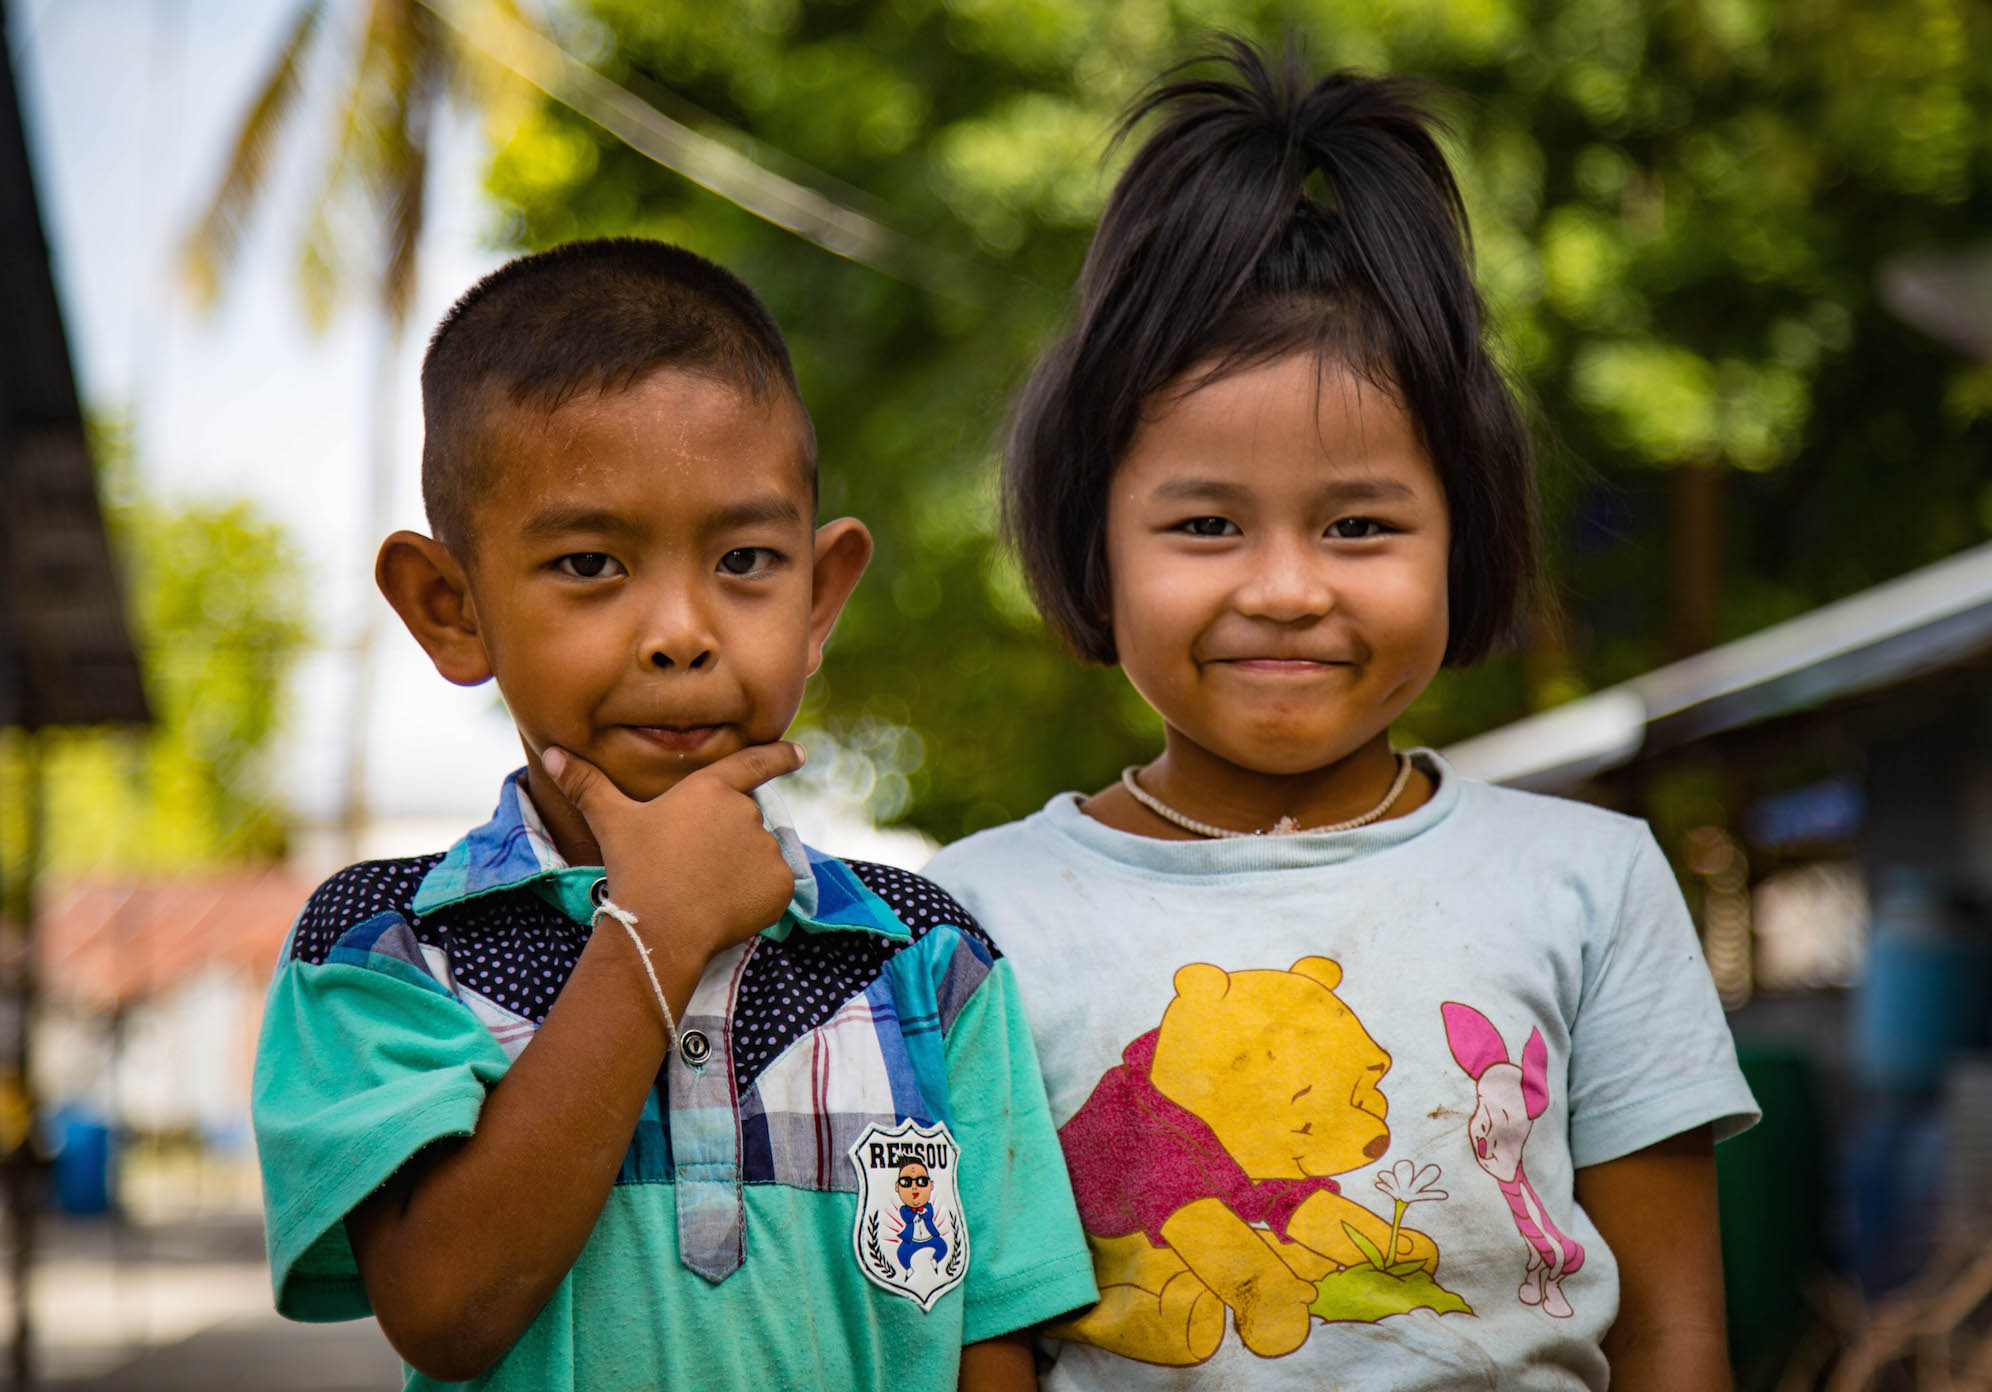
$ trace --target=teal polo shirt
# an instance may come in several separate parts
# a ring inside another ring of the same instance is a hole
[[[927,880],[887,867],[840,861],[805,847],[776,815],[769,822],[797,879],[794,899],[778,924],[710,963],[680,1022],[686,1044],[665,1062],[593,1235],[548,1303],[499,1363],[468,1386],[538,1392],[684,1387],[953,1389],[962,1345],[1031,1326],[1093,1301],[1098,1295],[1010,967],[967,913]],[[529,1042],[587,941],[595,869],[560,861],[515,773],[492,819],[440,856],[354,865],[321,885],[295,922],[269,995],[254,1075],[254,1117],[264,1181],[267,1237],[278,1310],[294,1319],[332,1320],[369,1315],[343,1219],[425,1145],[473,1133],[485,1096]],[[408,1369],[406,1388],[445,1386]]]

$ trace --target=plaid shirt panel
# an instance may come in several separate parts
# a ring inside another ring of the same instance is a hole
[[[790,828],[770,818],[798,880],[796,897],[778,925],[710,961],[679,1026],[705,1035],[711,1052],[698,1066],[674,1053],[648,1098],[619,1175],[619,1183],[675,1185],[682,1258],[714,1281],[738,1267],[742,1255],[743,1183],[772,1183],[813,1190],[856,1190],[847,1148],[873,1122],[948,1120],[944,1033],[999,955],[965,910],[931,882],[889,867],[837,860],[802,846]],[[601,870],[561,862],[514,774],[492,819],[440,856],[353,865],[321,886],[298,918],[289,955],[304,962],[337,962],[383,970],[452,995],[478,1018],[512,1059],[529,1043],[588,940],[588,889]]]

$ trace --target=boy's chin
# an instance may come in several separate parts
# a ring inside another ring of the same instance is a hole
[[[749,745],[730,738],[710,750],[667,760],[651,759],[605,761],[598,765],[624,796],[636,801],[650,801],[670,791],[687,778],[719,762]],[[756,740],[754,744],[773,742]]]
[[[638,769],[603,770],[621,793],[633,801],[648,802],[672,790],[687,777],[718,760],[714,758],[687,762],[685,766],[674,770]]]

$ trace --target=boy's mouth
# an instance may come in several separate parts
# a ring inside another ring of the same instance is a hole
[[[655,725],[631,725],[625,727],[640,737],[665,750],[680,753],[695,751],[716,735],[723,727],[717,724],[681,726]]]

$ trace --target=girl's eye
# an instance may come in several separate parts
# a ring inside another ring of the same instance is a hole
[[[729,551],[720,558],[719,568],[730,576],[750,576],[771,568],[777,556],[767,547],[743,547]]]
[[[1192,536],[1210,538],[1220,537],[1236,534],[1237,528],[1228,519],[1214,516],[1189,519],[1179,524],[1178,529]]]
[[[1348,517],[1336,521],[1329,526],[1328,533],[1331,537],[1350,540],[1369,539],[1383,535],[1387,530],[1382,523],[1373,518],[1357,517]]]
[[[563,556],[554,562],[554,568],[563,574],[582,579],[612,578],[624,573],[622,565],[607,553],[575,553]]]

